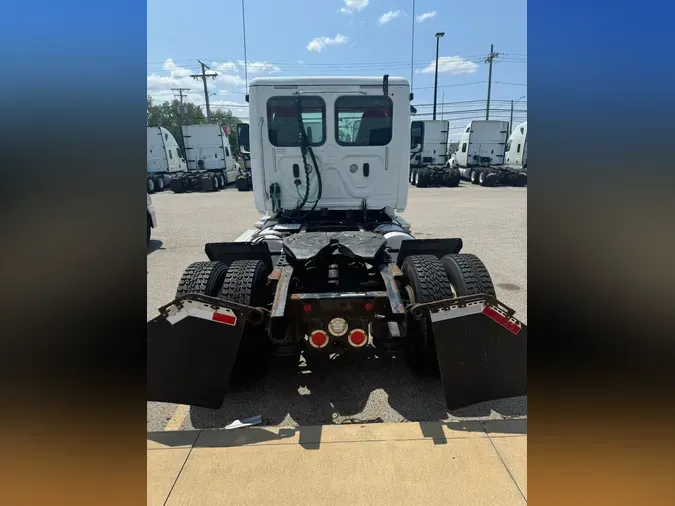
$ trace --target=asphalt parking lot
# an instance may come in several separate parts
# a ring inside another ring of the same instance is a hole
[[[300,370],[296,375],[274,370],[263,380],[229,394],[222,409],[214,410],[149,402],[147,410],[147,431],[220,428],[239,418],[261,415],[264,426],[316,425],[334,423],[387,422],[516,417],[526,416],[527,398],[521,397],[480,404],[449,413],[445,408],[440,381],[418,378],[401,360],[386,360],[368,356],[360,360],[335,360],[326,370],[315,373]],[[514,309],[521,320],[527,323],[527,188],[502,187],[484,188],[463,181],[458,188],[410,188],[407,208],[402,216],[411,223],[413,235],[420,238],[461,237],[465,243],[462,251],[478,255],[489,269],[500,300]],[[159,226],[153,231],[147,258],[147,319],[156,316],[158,307],[172,300],[184,268],[194,261],[205,260],[204,244],[208,242],[231,241],[256,222],[260,215],[255,209],[252,192],[238,192],[234,187],[215,193],[174,194],[170,191],[152,195]]]

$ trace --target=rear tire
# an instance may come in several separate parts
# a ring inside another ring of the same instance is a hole
[[[221,262],[203,261],[190,264],[185,271],[179,283],[175,298],[188,294],[193,293],[215,297],[219,294],[228,269],[226,265]]]
[[[149,194],[153,194],[155,191],[155,185],[153,179],[149,177],[148,179],[147,177],[147,193]]]
[[[484,294],[490,295],[496,297],[495,289],[490,275],[487,269],[483,263],[476,255],[470,254],[448,254],[441,259],[441,263],[453,287],[457,297],[469,295]]]
[[[486,173],[485,171],[481,171],[478,176],[478,181],[481,186],[485,186],[486,177]]]
[[[517,175],[515,179],[514,186],[519,187],[526,187],[527,185],[527,174],[521,173]]]
[[[265,263],[259,260],[236,260],[229,266],[220,293],[220,299],[254,307],[266,307],[270,300],[266,285],[269,272]],[[241,339],[239,350],[231,377],[231,383],[238,384],[259,378],[266,374],[270,368],[273,348],[267,334],[265,325],[255,326],[247,324]]]
[[[172,178],[169,185],[171,190],[175,193],[182,193],[185,191],[184,184],[182,178]]]
[[[423,188],[428,186],[429,178],[427,172],[427,171],[422,169],[417,171],[417,182],[416,186]]]
[[[470,174],[470,180],[472,184],[479,184],[479,175],[478,171],[474,170],[472,170]]]
[[[439,259],[432,255],[411,255],[406,258],[401,269],[415,297],[415,303],[423,303],[453,298],[452,286]],[[439,368],[434,340],[430,322],[428,318],[424,320],[409,320],[406,343],[405,356],[407,362],[418,374],[426,376],[438,376]]]
[[[154,182],[156,187],[156,191],[159,192],[163,191],[164,189],[164,181],[162,176],[158,176]]]
[[[213,180],[206,175],[200,177],[199,182],[199,190],[202,192],[209,192],[214,191],[213,184]]]

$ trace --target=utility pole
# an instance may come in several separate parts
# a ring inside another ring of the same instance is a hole
[[[500,54],[494,52],[493,48],[493,44],[491,44],[490,54],[488,56],[484,61],[489,64],[489,71],[488,88],[487,99],[486,116],[486,120],[489,120],[490,102],[491,87],[492,71],[492,65],[494,58],[498,57]]]
[[[513,116],[514,102],[515,101],[511,100],[510,114],[509,131],[509,136],[512,132]]]
[[[433,116],[433,120],[436,120],[437,92],[438,67],[439,49],[439,44],[440,38],[444,36],[444,32],[437,32],[435,35],[437,42],[436,52],[435,73],[434,93]]]
[[[181,120],[181,122],[184,126],[186,124],[185,120],[186,106],[185,107],[183,103],[184,93],[191,90],[187,88],[172,88],[171,90],[176,92],[179,94],[180,104],[179,108],[180,107],[179,111]]]
[[[215,73],[206,74],[206,69],[211,70],[209,67],[199,60],[198,61],[201,65],[202,70],[201,74],[197,74],[189,76],[197,80],[202,78],[204,88],[205,100],[207,116],[207,122],[210,123],[210,111],[209,96],[207,84],[207,77],[211,77],[215,79],[219,74]]]

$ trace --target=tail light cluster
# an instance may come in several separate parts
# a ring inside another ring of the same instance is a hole
[[[365,346],[368,341],[368,336],[367,332],[361,329],[353,329],[349,331],[346,320],[339,318],[335,318],[329,322],[328,327],[329,333],[324,330],[316,330],[311,333],[309,337],[309,342],[312,347],[319,349],[325,348],[329,343],[330,339],[329,332],[333,337],[341,337],[347,334],[347,340],[350,345],[355,348],[359,348]]]

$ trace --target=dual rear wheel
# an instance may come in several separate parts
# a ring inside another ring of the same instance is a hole
[[[483,262],[474,254],[448,254],[440,259],[433,255],[412,255],[403,260],[402,271],[407,285],[404,294],[408,303],[425,303],[469,295],[484,294],[495,296],[495,290],[490,276]],[[424,376],[439,376],[439,367],[430,319],[422,320],[409,319],[406,343],[405,356],[407,362],[416,372]]]
[[[195,293],[254,307],[266,307],[269,299],[266,283],[269,272],[264,262],[257,260],[236,260],[228,266],[221,262],[215,261],[196,262],[188,266],[179,283],[176,297]],[[265,325],[247,325],[242,336],[231,378],[231,384],[237,384],[256,379],[264,375],[269,369],[272,351],[270,342],[267,336]]]

